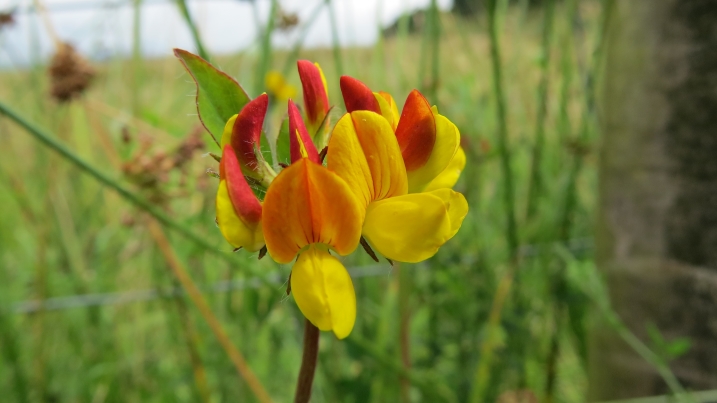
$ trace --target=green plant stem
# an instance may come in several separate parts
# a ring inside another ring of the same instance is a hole
[[[329,9],[332,35],[332,44],[334,60],[336,71],[337,76],[341,77],[344,73],[342,55],[339,38],[338,29],[338,24],[336,14],[332,0],[326,0],[326,3]]]
[[[366,340],[355,332],[349,338],[345,339],[346,343],[361,350],[365,354],[373,359],[378,364],[385,369],[407,379],[417,388],[422,392],[422,394],[432,402],[444,401],[447,402],[456,402],[457,400],[453,391],[446,385],[433,377],[429,377],[424,373],[418,373],[414,370],[407,370],[401,363],[386,355],[384,351],[378,349],[373,341]]]
[[[411,317],[409,296],[410,292],[411,278],[404,268],[400,263],[396,263],[395,272],[399,279],[399,340],[401,360],[403,367],[406,371],[410,371],[411,366],[410,347],[410,323]],[[405,377],[400,377],[400,390],[401,402],[406,403],[410,402],[410,397],[409,380]]]
[[[436,0],[431,0],[429,19],[430,50],[431,56],[431,78],[428,90],[429,99],[432,104],[438,105],[438,98],[437,93],[440,81],[440,45],[441,31],[439,11]]]
[[[503,201],[507,224],[506,236],[511,260],[516,259],[518,248],[518,238],[515,214],[513,175],[511,166],[506,111],[506,105],[502,83],[502,68],[496,20],[496,0],[488,0],[488,14],[490,45],[490,51],[492,67],[492,81],[497,113],[498,129],[498,146],[503,177]]]
[[[488,321],[486,325],[484,339],[480,347],[480,360],[475,374],[475,378],[471,392],[470,403],[479,403],[484,401],[484,395],[490,380],[490,373],[494,351],[499,342],[497,335],[500,329],[500,324],[505,303],[511,289],[513,283],[514,273],[511,266],[501,279],[493,299]]]
[[[191,16],[187,5],[186,0],[176,0],[176,3],[186,23],[189,28],[196,46],[199,56],[206,60],[206,61],[210,61],[210,57],[204,46],[200,36],[198,28]]]
[[[320,333],[318,328],[305,318],[304,342],[303,349],[302,360],[295,394],[294,403],[307,403],[310,401],[312,388],[317,362]]]
[[[602,64],[604,40],[607,30],[612,2],[611,0],[606,0],[603,4],[600,26],[597,35],[597,41],[592,59],[589,65],[584,82],[584,89],[585,93],[583,111],[580,131],[577,139],[580,146],[588,140],[592,125],[597,124],[597,118],[595,108],[596,101],[595,96],[597,85],[599,71]],[[572,225],[572,219],[577,201],[577,181],[583,166],[584,157],[581,153],[576,153],[573,159],[571,169],[569,170],[567,187],[565,195],[563,214],[559,223],[560,239],[564,241],[569,238]]]
[[[4,312],[0,312],[0,351],[2,351],[3,359],[12,370],[13,380],[12,384],[16,394],[17,402],[25,403],[30,402],[30,390],[22,361],[20,355],[20,347],[18,341],[18,335],[14,330],[10,322],[11,318]]]
[[[243,379],[256,397],[262,403],[271,403],[272,400],[261,383],[247,364],[245,359],[239,350],[235,347],[218,319],[211,309],[205,298],[178,259],[160,225],[154,220],[150,220],[148,226],[150,232],[173,274],[184,289],[194,304],[237,370],[238,375]]]
[[[541,167],[541,162],[545,139],[545,123],[547,111],[549,80],[549,68],[554,8],[554,0],[546,0],[544,7],[545,11],[544,22],[542,37],[542,52],[540,65],[541,73],[541,78],[538,89],[538,107],[535,132],[535,142],[533,150],[527,205],[527,218],[530,219],[534,216],[538,199],[540,194],[542,184]]]
[[[272,45],[271,41],[274,30],[278,5],[277,0],[271,0],[270,12],[268,18],[266,26],[261,33],[261,43],[259,63],[255,71],[254,94],[257,95],[261,93],[264,86],[264,81],[267,73],[270,69],[272,64]],[[255,1],[254,7],[256,7],[256,3]]]
[[[132,68],[134,83],[132,90],[132,107],[134,116],[136,117],[140,116],[139,96],[139,90],[141,87],[142,70],[141,57],[141,20],[142,0],[134,0],[133,5],[133,37],[132,60]]]
[[[221,251],[206,241],[204,237],[197,234],[183,224],[176,221],[152,205],[152,203],[130,191],[119,183],[84,160],[48,133],[17,113],[0,100],[0,112],[19,125],[43,144],[59,154],[63,158],[94,178],[103,185],[115,191],[122,197],[140,209],[145,211],[165,226],[177,232],[201,248],[235,266],[241,266],[242,262],[230,254]],[[260,278],[267,285],[271,284],[265,273],[250,266],[248,270]]]
[[[300,33],[296,42],[285,62],[282,73],[286,77],[296,65],[296,60],[297,60],[307,34],[320,14],[321,10],[328,3],[322,2],[317,4],[311,13],[308,19],[303,22],[301,28]]]

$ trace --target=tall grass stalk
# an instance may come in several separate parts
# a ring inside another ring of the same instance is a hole
[[[132,90],[132,110],[135,117],[139,116],[140,111],[139,96],[142,79],[142,60],[141,37],[141,22],[142,0],[133,0],[133,33],[132,56],[132,68],[134,83]]]
[[[527,218],[530,219],[534,216],[541,190],[542,183],[541,163],[545,140],[545,123],[547,112],[549,81],[550,74],[549,72],[554,6],[554,0],[546,0],[544,6],[544,17],[542,37],[542,45],[540,65],[541,77],[538,89],[538,106],[535,131],[535,141],[533,149],[531,168],[531,173],[527,203]]]
[[[276,15],[278,8],[278,4],[277,0],[271,0],[270,10],[266,25],[261,31],[260,54],[258,64],[255,70],[254,85],[254,94],[257,95],[261,93],[265,85],[264,81],[267,73],[271,69],[272,63],[272,44],[271,42],[276,20]],[[257,7],[256,2],[254,2],[254,7]],[[258,20],[256,24],[260,24]]]
[[[488,322],[484,328],[483,341],[479,349],[480,355],[480,360],[477,367],[471,392],[470,399],[470,403],[480,403],[485,401],[485,393],[488,387],[490,380],[490,372],[493,360],[492,360],[494,351],[499,343],[499,335],[501,328],[501,320],[505,303],[509,296],[514,276],[512,267],[509,267],[501,279],[496,290],[491,307]]]
[[[292,69],[297,68],[295,63],[299,56],[306,36],[323,9],[328,4],[322,0],[320,3],[318,3],[312,11],[308,19],[303,22],[297,39],[290,53],[286,58],[282,73],[286,77]]]
[[[0,311],[0,351],[2,351],[3,362],[7,363],[12,369],[13,380],[12,384],[17,401],[21,403],[26,403],[30,402],[30,390],[27,378],[20,354],[21,348],[18,344],[18,335],[14,328],[9,315],[5,312]]]
[[[432,104],[438,105],[438,98],[437,93],[440,80],[440,50],[441,28],[439,11],[436,0],[431,0],[429,18],[430,16],[429,25],[430,46],[431,60],[430,58],[431,69],[431,79],[428,89],[429,99]]]
[[[327,8],[328,6],[331,27],[332,37],[332,45],[334,61],[337,76],[341,76],[344,74],[343,59],[339,35],[338,28],[338,24],[335,7],[335,3],[331,0],[326,0]]]
[[[457,402],[455,394],[446,384],[432,374],[406,369],[401,362],[397,362],[384,351],[377,348],[374,342],[354,333],[349,337],[345,339],[346,343],[360,351],[378,364],[382,368],[407,379],[410,383],[420,390],[424,397],[428,398],[432,402]]]
[[[102,184],[115,191],[123,198],[142,210],[148,213],[164,225],[180,234],[202,249],[219,257],[231,264],[241,267],[243,263],[230,254],[223,253],[201,236],[185,225],[173,219],[147,200],[137,195],[122,185],[118,181],[103,173],[80,157],[48,133],[17,113],[4,103],[0,101],[0,112],[19,125],[44,145],[57,153],[63,158],[94,178]],[[259,279],[267,285],[271,284],[264,272],[252,265],[247,267],[250,273],[257,275]]]
[[[518,237],[515,213],[514,178],[511,163],[511,153],[509,143],[506,110],[506,102],[503,87],[501,52],[497,28],[498,10],[497,4],[499,0],[488,0],[488,26],[490,42],[490,51],[492,70],[492,81],[493,95],[495,99],[498,127],[497,140],[503,179],[503,206],[506,217],[506,237],[511,260],[517,259],[518,243]]]
[[[550,403],[554,402],[555,389],[558,375],[558,361],[561,351],[560,340],[561,332],[566,306],[566,302],[560,291],[565,281],[565,271],[561,264],[550,280],[550,287],[552,298],[553,325],[550,334],[550,347],[546,358],[545,377],[545,402]],[[569,92],[573,71],[572,47],[573,27],[572,23],[578,10],[576,0],[568,0],[565,5],[565,26],[562,39],[561,71],[563,80],[560,97],[559,134],[563,146],[566,139],[570,137],[571,125],[568,113],[568,104],[570,100]],[[575,207],[572,201],[577,172],[574,164],[568,179],[566,202],[560,215],[559,230],[558,228],[560,240],[564,242],[568,240],[569,228],[569,221]],[[582,159],[582,156],[576,154],[573,158]],[[578,167],[582,162],[577,162]]]
[[[239,375],[247,384],[258,400],[263,403],[270,403],[272,400],[261,383],[247,364],[243,356],[230,340],[222,325],[212,311],[206,300],[176,256],[166,236],[158,223],[154,220],[150,220],[148,225],[150,233],[163,255],[174,276],[180,283],[198,310],[233,363]]]
[[[601,15],[601,19],[598,29],[595,48],[583,81],[584,85],[583,110],[579,133],[576,139],[577,146],[586,146],[593,128],[598,125],[596,106],[596,90],[599,79],[599,73],[603,62],[604,46],[604,40],[608,26],[613,0],[604,0]],[[571,230],[574,212],[577,204],[577,181],[582,170],[584,161],[584,155],[577,151],[573,157],[568,176],[568,181],[563,206],[563,214],[559,221],[560,237],[563,242],[569,238]]]
[[[401,362],[403,368],[406,372],[410,371],[411,367],[410,333],[411,311],[409,298],[410,298],[411,277],[407,271],[405,266],[402,268],[400,263],[396,263],[395,272],[399,279],[399,343]],[[408,403],[410,399],[409,379],[404,376],[400,376],[400,394],[402,403]]]
[[[186,0],[176,0],[177,6],[189,29],[196,46],[198,54],[205,60],[210,61],[210,57],[201,39],[198,27],[193,19],[190,14]]]

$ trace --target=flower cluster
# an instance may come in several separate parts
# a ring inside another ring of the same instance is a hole
[[[465,164],[465,155],[460,146],[460,135],[456,126],[440,113],[416,90],[410,93],[400,114],[392,96],[384,92],[372,92],[366,85],[351,77],[341,77],[340,84],[347,112],[331,127],[326,79],[319,66],[308,61],[298,61],[298,68],[303,90],[303,114],[292,100],[288,99],[288,127],[290,164],[270,165],[262,157],[260,142],[269,99],[265,93],[246,104],[240,112],[227,121],[221,141],[220,182],[216,199],[217,223],[226,240],[235,247],[254,252],[266,249],[273,260],[280,263],[293,263],[289,285],[300,310],[319,329],[333,332],[340,339],[350,335],[356,315],[356,299],[351,278],[339,258],[353,252],[363,240],[390,261],[418,262],[432,257],[442,245],[457,233],[468,210],[465,197],[452,190]],[[267,188],[262,202],[252,190],[253,183]]]

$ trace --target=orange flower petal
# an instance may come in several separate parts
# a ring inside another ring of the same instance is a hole
[[[449,165],[455,156],[460,146],[460,134],[457,128],[452,122],[442,115],[438,114],[434,106],[433,110],[436,127],[436,136],[435,143],[428,159],[422,166],[408,172],[409,193],[421,192],[425,190],[430,183],[439,176]]]
[[[268,251],[274,260],[280,263],[290,263],[299,251],[306,246],[313,243],[324,243],[341,255],[350,254],[359,243],[363,215],[363,211],[346,183],[338,176],[324,167],[311,161],[307,158],[302,158],[279,173],[268,189],[263,203],[263,229]]]
[[[362,82],[350,76],[342,76],[340,79],[340,86],[346,107],[347,112],[351,112],[361,110],[371,111],[377,113],[381,113],[380,107],[372,91]]]
[[[243,171],[246,175],[255,176],[258,174],[257,168],[258,164],[254,149],[259,147],[262,128],[268,105],[268,96],[264,93],[244,106],[234,122],[231,138],[231,144],[236,153]]]
[[[396,131],[396,135],[403,157],[406,166],[406,170],[410,172],[423,166],[428,160],[432,152],[436,139],[436,124],[434,116],[429,104],[420,92],[413,90],[409,95],[404,105],[403,110]]]
[[[316,163],[319,163],[319,156],[315,146],[308,132],[298,109],[291,99],[288,103],[289,128],[291,161],[292,163],[302,158],[301,147],[298,140],[300,140],[306,153],[307,158]]]

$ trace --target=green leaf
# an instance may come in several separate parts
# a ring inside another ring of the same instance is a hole
[[[249,102],[250,98],[236,80],[213,66],[208,62],[200,57],[187,51],[179,49],[174,49],[174,54],[182,63],[194,80],[197,86],[196,102],[200,120],[212,136],[217,144],[222,135],[225,124],[230,117],[240,112],[243,107]]]
[[[276,141],[276,153],[277,155],[276,160],[277,164],[280,163],[291,164],[290,147],[289,126],[288,115],[282,122]]]

